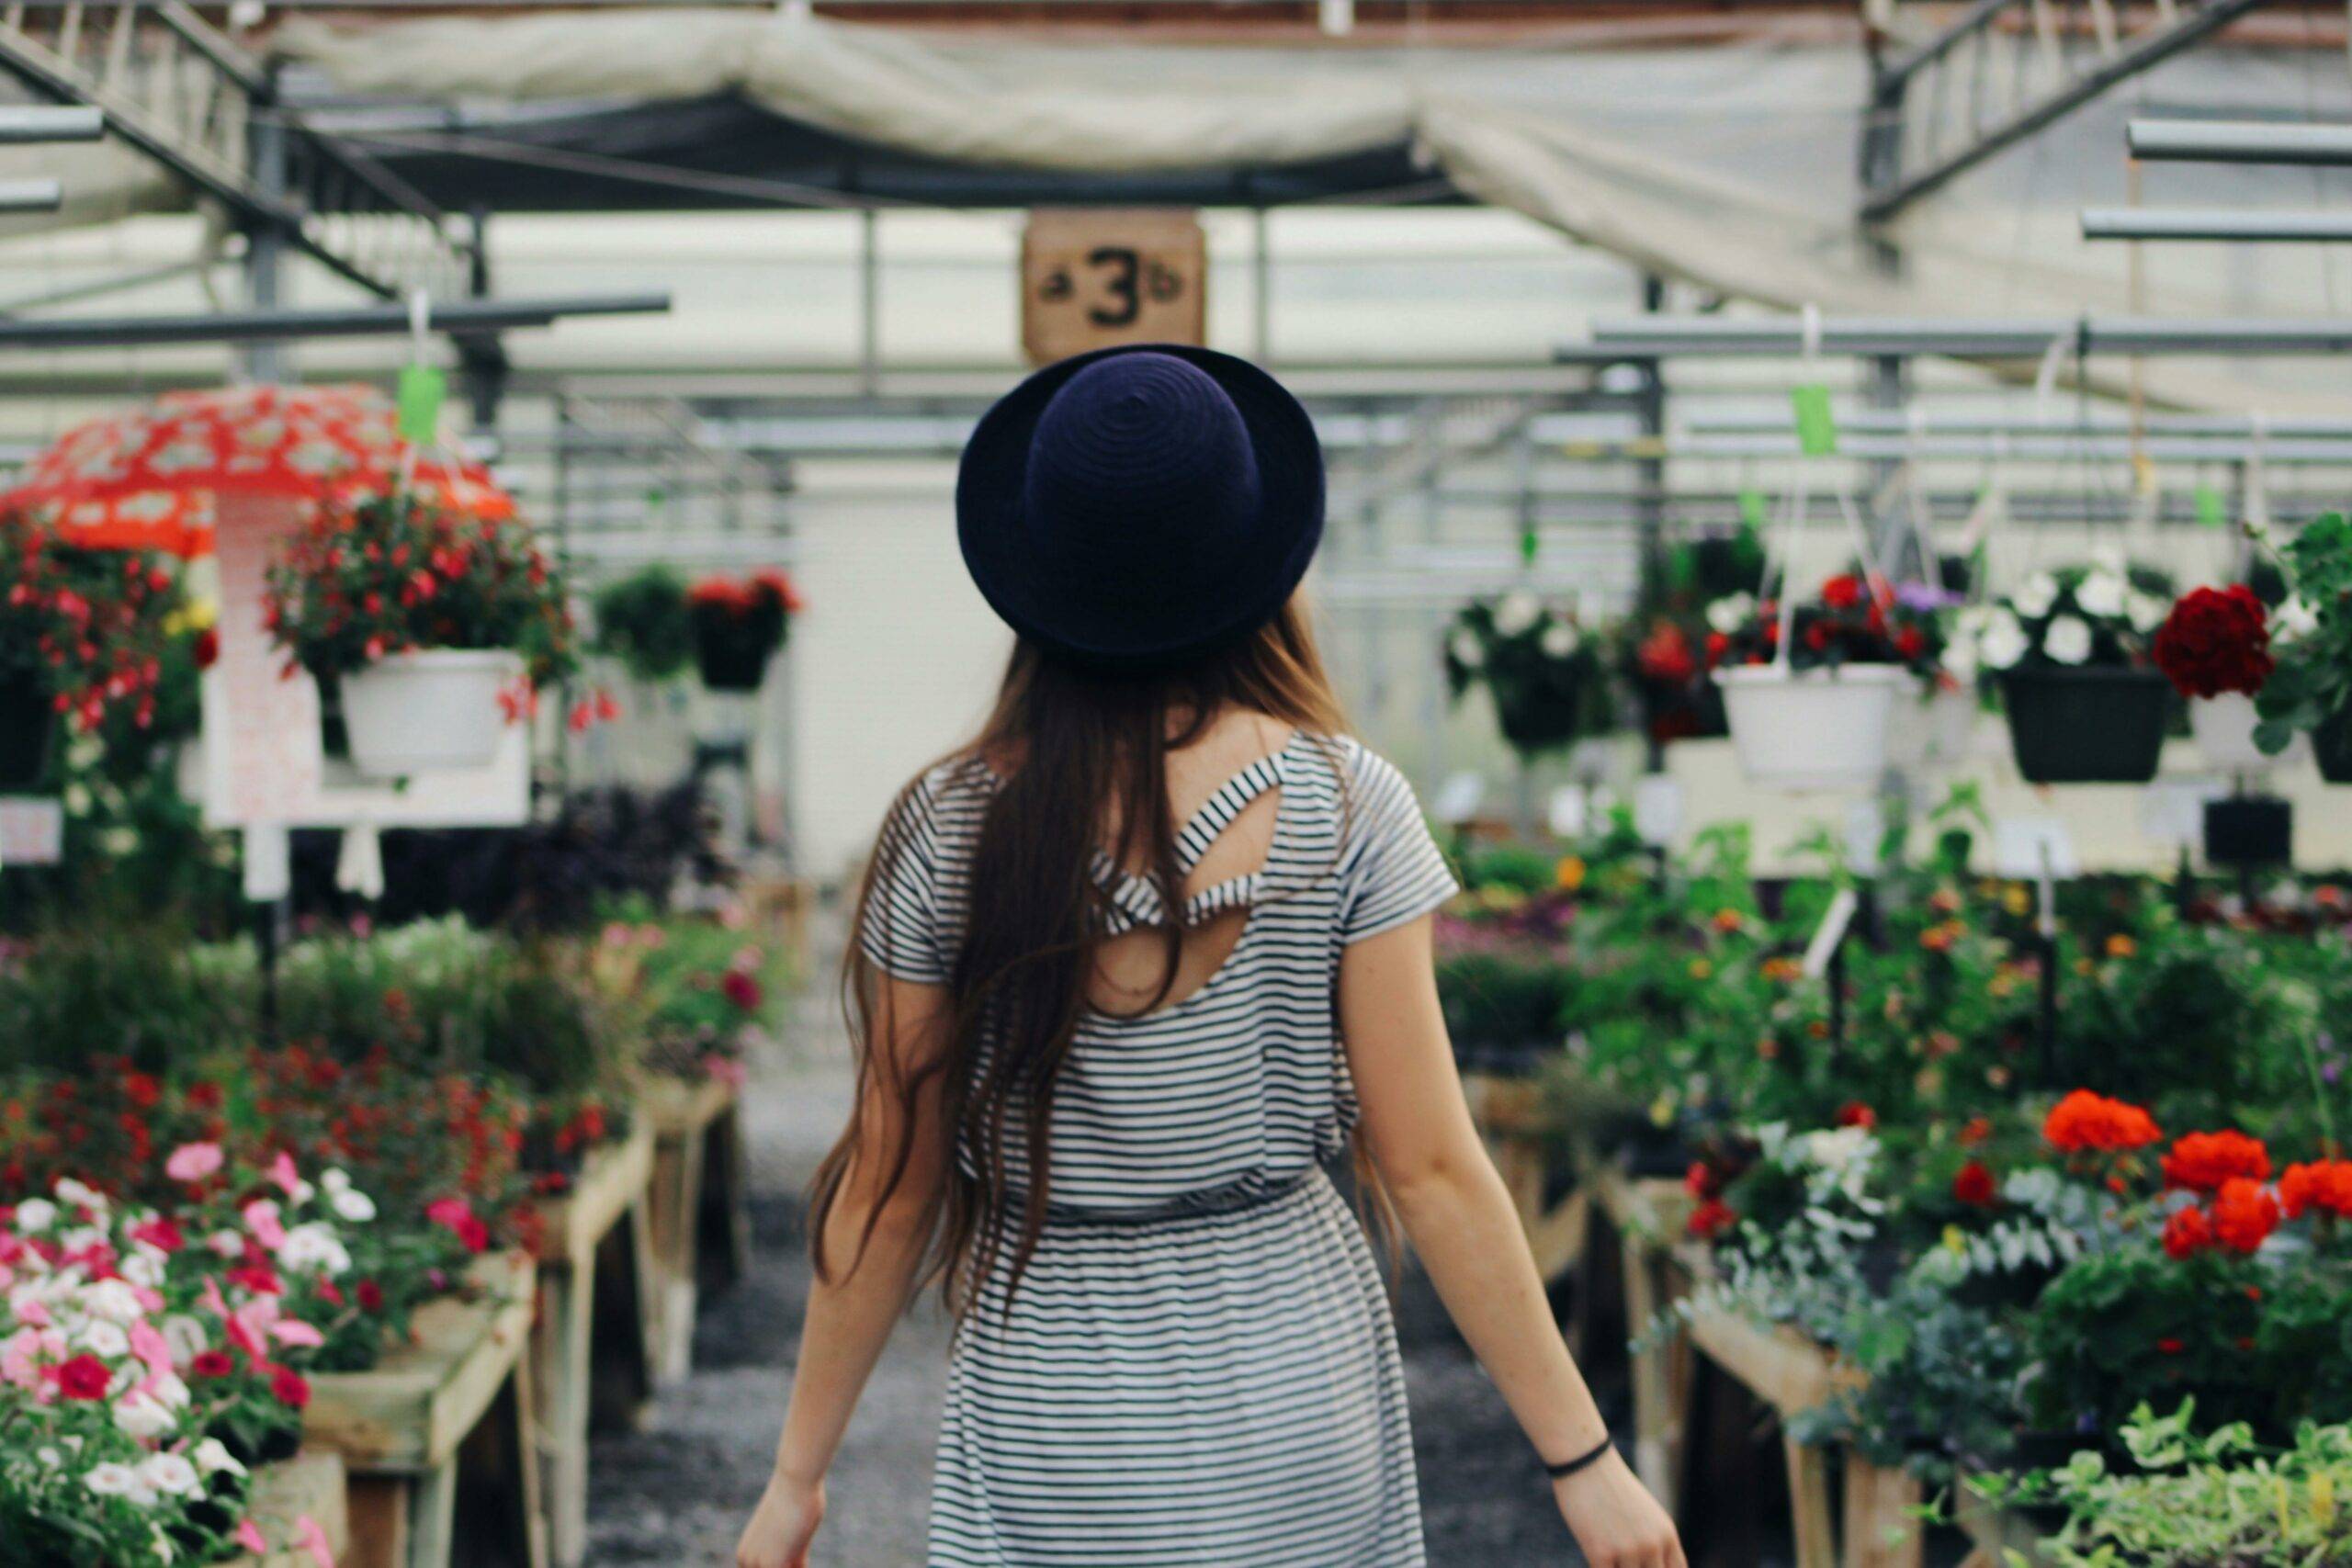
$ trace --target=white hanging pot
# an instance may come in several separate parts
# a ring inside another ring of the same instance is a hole
[[[520,682],[525,669],[520,656],[509,650],[428,649],[390,655],[362,671],[344,677],[341,685],[345,720],[354,765],[372,778],[396,778],[422,773],[486,767],[494,758],[509,718],[499,696]]]
[[[2285,753],[2273,757],[2261,751],[2253,739],[2258,718],[2254,697],[2245,694],[2225,693],[2214,697],[2192,697],[2188,704],[2192,733],[2206,766],[2219,772],[2238,773],[2266,771],[2295,760],[2306,742],[2300,733]]]
[[[1754,665],[1718,671],[1714,676],[1723,694],[1736,753],[1750,782],[1788,789],[1845,789],[1874,786],[1888,766],[1899,704],[1918,704],[1917,679],[1903,667],[1885,664],[1854,664],[1800,672],[1781,665]]]

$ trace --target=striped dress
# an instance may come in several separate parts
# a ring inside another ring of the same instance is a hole
[[[1359,1111],[1334,1017],[1342,948],[1429,912],[1455,890],[1407,783],[1394,768],[1351,739],[1300,734],[1221,787],[1178,836],[1178,858],[1189,873],[1218,832],[1262,792],[1276,792],[1272,841],[1261,869],[1194,895],[1185,919],[1244,905],[1250,910],[1232,954],[1202,988],[1139,1020],[1087,1015],[1063,1072],[1054,1112],[1050,1219],[1018,1291],[1006,1300],[1007,1258],[979,1286],[956,1340],[931,1504],[930,1568],[1417,1568],[1425,1562],[1401,1369],[1381,1275],[1354,1215],[1323,1171],[1344,1149]],[[863,948],[877,964],[909,981],[944,983],[970,904],[967,870],[995,779],[984,763],[963,758],[927,773],[887,828],[898,866],[876,894]],[[1157,890],[1102,860],[1097,867],[1121,930],[1166,922]],[[1008,1183],[1024,1179],[1018,1124],[1007,1130]]]

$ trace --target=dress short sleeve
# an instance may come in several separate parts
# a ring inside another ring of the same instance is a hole
[[[1352,943],[1399,927],[1441,907],[1460,889],[1449,865],[1434,840],[1410,784],[1391,763],[1359,747],[1350,774],[1348,807],[1351,829],[1341,874],[1340,931],[1342,942]]]
[[[933,780],[921,778],[901,795],[886,820],[875,853],[874,882],[858,934],[860,951],[869,962],[899,979],[923,984],[946,984],[951,975],[953,957],[940,915],[941,844]]]

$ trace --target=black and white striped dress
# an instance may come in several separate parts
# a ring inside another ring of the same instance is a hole
[[[1220,830],[1262,792],[1277,791],[1272,843],[1261,869],[1194,896],[1186,917],[1247,905],[1250,912],[1230,957],[1202,988],[1140,1020],[1087,1016],[1063,1073],[1054,1113],[1051,1221],[1008,1307],[1001,1261],[957,1333],[935,1472],[929,1543],[930,1568],[1418,1568],[1425,1560],[1401,1370],[1381,1275],[1356,1219],[1322,1168],[1342,1152],[1359,1113],[1334,1015],[1342,948],[1430,911],[1455,889],[1405,779],[1354,740],[1302,734],[1220,788],[1178,838],[1188,872]],[[877,891],[864,951],[886,970],[918,983],[946,980],[971,898],[966,872],[995,779],[984,763],[965,758],[927,773],[888,826],[899,870]],[[1165,922],[1156,890],[1104,862],[1098,867],[1122,928]],[[1018,1126],[1008,1133],[1008,1181],[1023,1178]]]

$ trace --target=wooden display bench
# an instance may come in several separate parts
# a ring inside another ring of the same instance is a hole
[[[666,1383],[690,1371],[699,1299],[705,1292],[716,1292],[740,1278],[748,1259],[749,1237],[739,1090],[714,1077],[694,1082],[665,1077],[648,1081],[639,1106],[655,1138],[650,1198],[651,1247],[655,1264],[656,1379]]]
[[[307,1517],[316,1522],[336,1561],[344,1563],[351,1544],[346,1491],[348,1483],[343,1456],[330,1450],[305,1449],[288,1460],[262,1467],[254,1472],[247,1514],[274,1545],[264,1554],[243,1554],[229,1560],[223,1568],[315,1568],[310,1551],[290,1545],[298,1521]]]
[[[1636,1469],[1669,1509],[1678,1509],[1687,1455],[1695,1354],[1705,1359],[1782,1418],[1816,1406],[1860,1375],[1817,1344],[1786,1326],[1760,1325],[1739,1313],[1703,1309],[1633,1357]],[[1795,1568],[1917,1568],[1923,1559],[1924,1526],[1915,1515],[1923,1499],[1919,1483],[1905,1471],[1874,1465],[1849,1452],[1843,1454],[1843,1529],[1832,1504],[1832,1453],[1800,1442],[1783,1433],[1781,1448],[1789,1479]],[[1683,1239],[1693,1201],[1680,1182],[1663,1179],[1630,1179],[1604,1167],[1589,1184],[1623,1239],[1625,1310],[1630,1333],[1639,1337],[1668,1309],[1690,1296],[1713,1271],[1706,1250]]]
[[[777,942],[789,961],[795,980],[810,975],[810,922],[817,902],[816,886],[802,876],[745,874],[736,885],[743,904],[755,921],[774,930]]]
[[[493,1560],[511,1568],[547,1568],[546,1545],[533,1456],[531,1366],[526,1352],[532,1319],[536,1269],[527,1255],[513,1252],[484,1255],[469,1269],[470,1295],[433,1301],[415,1314],[409,1344],[391,1350],[369,1371],[313,1375],[304,1433],[305,1448],[338,1454],[348,1474],[346,1492],[350,1550],[337,1560],[343,1568],[447,1568],[461,1530],[472,1561]]]
[[[1994,1507],[1970,1491],[1963,1483],[1952,1488],[1952,1509],[1954,1520],[1970,1542],[1971,1550],[1958,1568],[2008,1568],[2015,1562],[2030,1568],[2046,1568],[2049,1559],[2041,1552],[2041,1531],[2018,1512]]]
[[[655,1283],[650,1197],[655,1146],[654,1128],[640,1114],[628,1137],[599,1146],[588,1156],[570,1192],[537,1203],[535,1255],[538,1269],[538,1309],[529,1335],[535,1400],[533,1410],[550,1561],[559,1568],[576,1568],[584,1559],[591,1425],[610,1428],[634,1425],[653,1391]]]
[[[1542,1278],[1550,1284],[1575,1269],[1582,1258],[1589,1234],[1589,1196],[1582,1183],[1555,1201],[1550,1196],[1554,1139],[1542,1105],[1542,1086],[1534,1079],[1470,1072],[1462,1080],[1472,1116],[1518,1212]]]

